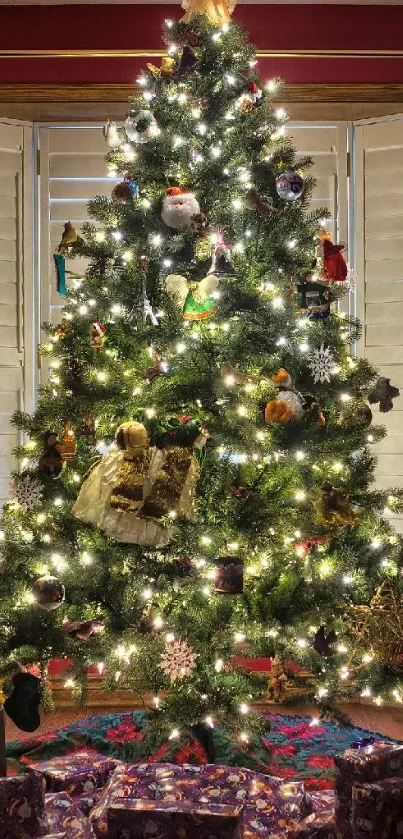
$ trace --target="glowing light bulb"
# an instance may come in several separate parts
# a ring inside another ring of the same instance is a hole
[[[217,659],[215,662],[214,667],[216,671],[217,672],[221,672],[224,666],[224,663],[222,659]]]
[[[179,354],[181,354],[185,352],[186,348],[186,344],[182,342],[178,342],[176,346],[176,352]]]
[[[152,589],[148,587],[149,588],[144,589],[142,594],[143,594],[144,599],[148,600],[152,598],[153,594]]]
[[[303,502],[306,498],[306,494],[303,490],[299,490],[295,493],[294,497],[297,502]]]
[[[308,641],[307,640],[303,638],[299,638],[298,640],[297,638],[297,644],[301,649],[305,649],[308,645]]]
[[[172,730],[169,736],[169,740],[175,739],[179,738],[180,734],[179,730],[175,728],[175,729]]]
[[[237,412],[239,416],[244,417],[247,415],[247,410],[245,406],[244,405],[240,405],[237,409]]]
[[[249,713],[249,706],[245,703],[241,703],[240,707],[239,705],[239,710],[241,714],[245,715]]]
[[[56,507],[58,507],[62,506],[63,502],[63,499],[60,497],[56,497],[53,502]]]
[[[107,373],[104,371],[98,371],[96,375],[97,380],[102,383],[104,383],[107,381],[108,377]]]
[[[202,536],[200,540],[201,544],[207,546],[211,545],[212,541],[212,540],[210,537],[206,536]]]
[[[270,79],[266,84],[266,89],[270,92],[274,92],[277,88],[278,84],[276,80],[274,79]]]
[[[163,618],[160,616],[158,616],[154,619],[153,624],[156,629],[161,629],[164,624]]]
[[[295,457],[297,461],[302,461],[305,459],[306,455],[304,451],[300,450],[299,450],[295,452]]]
[[[242,632],[235,632],[234,637],[236,643],[242,643],[245,639],[246,637],[244,633]]]

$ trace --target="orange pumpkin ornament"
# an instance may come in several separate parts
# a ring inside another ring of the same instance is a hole
[[[275,399],[267,403],[264,416],[266,422],[271,422],[285,424],[289,422],[293,415],[292,412],[288,406],[284,401]]]

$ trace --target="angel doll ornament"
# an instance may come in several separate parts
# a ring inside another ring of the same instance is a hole
[[[198,473],[198,463],[190,446],[169,445],[164,448],[150,447],[148,433],[144,425],[135,421],[129,421],[118,427],[115,437],[115,445],[110,452],[92,471],[83,484],[72,512],[80,520],[95,526],[120,542],[158,547],[167,544],[173,533],[173,525],[167,524],[165,517],[176,515],[193,518],[193,502]],[[198,433],[192,445],[202,446],[206,439],[202,432]]]
[[[187,280],[183,275],[168,275],[165,280],[167,293],[171,297],[183,308],[183,318],[186,320],[198,321],[203,320],[213,315],[217,310],[216,298],[219,281],[218,277],[211,274],[199,282]]]
[[[229,3],[224,0],[183,0],[182,4],[182,8],[186,11],[185,15],[181,18],[181,22],[190,22],[192,18],[198,15],[206,15],[210,23],[217,26],[221,26],[225,23],[229,23],[236,4],[236,0],[229,0]]]

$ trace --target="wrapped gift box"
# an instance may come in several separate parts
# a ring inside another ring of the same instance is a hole
[[[91,810],[97,805],[103,791],[103,790],[99,788],[94,790],[90,793],[85,793],[74,796],[74,801],[76,805],[80,808],[84,815],[88,816]]]
[[[368,839],[369,835],[378,839],[395,839],[403,836],[403,777],[384,780],[374,784],[355,784],[352,791],[352,831],[354,839]]]
[[[107,832],[107,817],[108,809],[115,801],[119,801],[125,798],[134,798],[146,800],[154,800],[156,792],[159,788],[159,781],[157,780],[156,765],[152,765],[152,772],[143,766],[125,766],[120,765],[113,772],[102,792],[98,802],[91,812],[89,817],[96,836],[103,839]],[[170,773],[170,768],[168,764],[166,768],[161,766],[162,771],[160,776],[166,777],[166,773]]]
[[[334,808],[327,810],[323,809],[310,815],[300,822],[295,829],[288,834],[288,839],[335,839],[335,829]]]
[[[346,750],[343,755],[335,756],[334,760],[336,769],[335,784],[335,811],[336,833],[337,839],[352,839],[351,819],[352,815],[352,788],[355,783],[375,783],[381,780],[392,777],[401,777],[403,773],[403,746],[380,742],[363,748]]]
[[[31,762],[29,766],[46,778],[46,788],[48,792],[55,792],[64,791],[72,795],[88,793],[96,788],[104,786],[109,777],[120,761],[100,754],[90,750],[84,750],[71,754],[58,757],[48,761],[41,761]]]
[[[84,815],[71,796],[64,792],[58,792],[45,795],[45,827],[48,834],[61,834],[66,836],[66,839],[95,839],[95,835],[89,821]]]
[[[242,808],[219,804],[201,805],[185,801],[171,805],[160,801],[146,801],[135,799],[125,799],[124,801],[115,803],[108,809],[108,839],[148,839],[153,836],[163,839],[196,839],[243,839]]]
[[[26,773],[10,777],[0,778],[0,836],[4,839],[23,839],[27,836],[36,836],[43,830],[44,818],[45,783],[43,778],[28,770]]]
[[[283,781],[277,778],[250,771],[246,808],[260,815],[267,814],[278,820],[282,817],[291,818],[299,821],[313,811],[302,782],[293,782]]]
[[[312,813],[316,813],[325,810],[329,811],[334,811],[335,805],[335,794],[333,789],[312,791],[306,794],[308,806],[309,806]]]

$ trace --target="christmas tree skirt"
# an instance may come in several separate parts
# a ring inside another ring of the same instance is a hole
[[[268,715],[268,730],[264,736],[255,738],[250,744],[247,750],[238,746],[219,726],[211,731],[211,741],[209,745],[214,751],[214,762],[229,765],[244,766],[285,779],[303,780],[308,790],[332,789],[334,776],[334,757],[363,739],[395,741],[357,727],[344,727],[323,721],[314,726],[310,717]],[[85,746],[130,762],[165,762],[201,764],[211,761],[196,734],[189,732],[177,739],[168,741],[155,750],[150,747],[145,731],[147,716],[142,710],[89,717],[52,732],[25,740],[9,742],[6,748],[12,774],[15,761],[23,763],[32,760],[40,760],[72,752]]]

